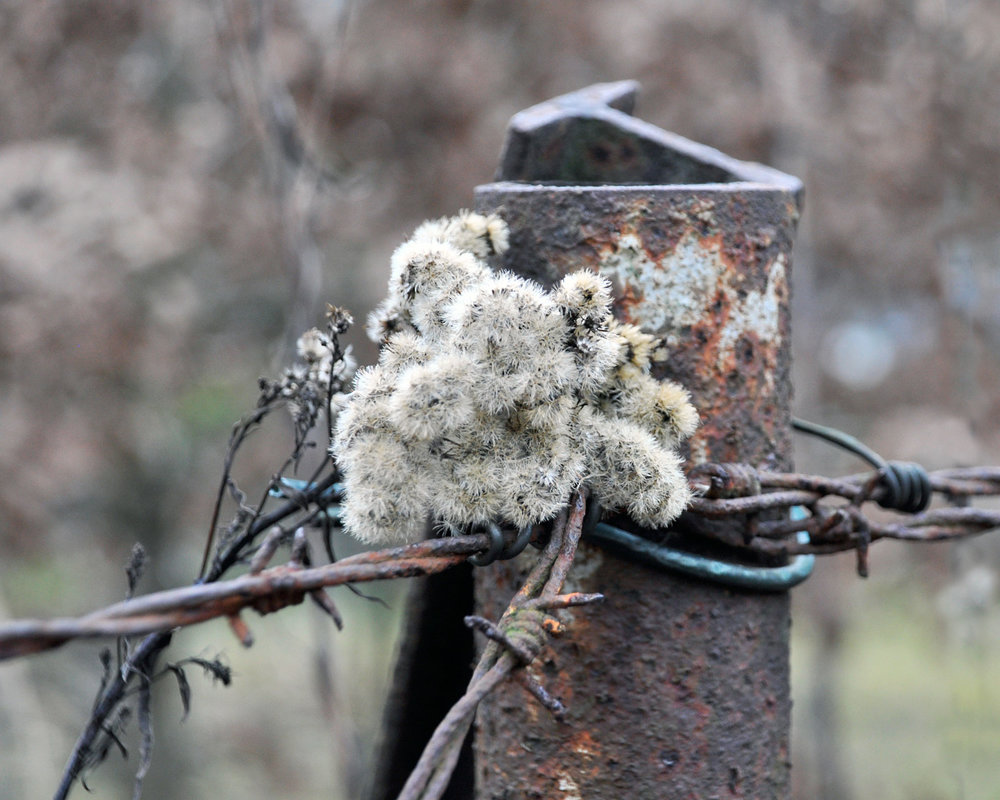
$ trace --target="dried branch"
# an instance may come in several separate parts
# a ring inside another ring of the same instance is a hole
[[[120,721],[128,711],[127,707],[118,707],[133,676],[151,674],[157,656],[169,645],[172,636],[171,632],[160,632],[147,637],[133,650],[128,659],[114,674],[114,678],[103,688],[93,709],[89,721],[77,741],[65,767],[61,781],[54,795],[54,800],[65,800],[73,784],[87,766],[100,762],[106,754],[107,743],[101,745],[102,739],[114,738],[120,748],[121,744],[115,737],[113,729],[107,722],[118,708]]]

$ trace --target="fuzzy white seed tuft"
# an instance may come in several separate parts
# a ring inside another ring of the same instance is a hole
[[[388,296],[370,318],[369,334],[382,345],[378,365],[360,371],[338,418],[332,450],[346,484],[343,519],[346,529],[368,543],[385,544],[419,540],[432,529],[455,533],[495,521],[519,527],[550,520],[563,508],[572,490],[587,482],[605,507],[625,511],[642,525],[665,526],[685,508],[691,497],[675,446],[695,430],[699,420],[684,388],[649,376],[656,339],[633,326],[615,321],[611,313],[611,284],[589,270],[568,275],[550,292],[513,274],[492,272],[483,259],[507,250],[508,228],[499,217],[463,212],[456,217],[425,222],[392,256]],[[306,337],[300,346],[306,362],[321,350],[322,342]]]

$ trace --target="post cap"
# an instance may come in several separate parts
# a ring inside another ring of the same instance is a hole
[[[705,184],[761,184],[790,191],[801,207],[802,184],[797,178],[760,164],[734,159],[711,147],[697,143],[632,116],[639,88],[638,82],[631,80],[597,84],[556,97],[517,113],[510,120],[495,180],[551,184],[672,185]]]

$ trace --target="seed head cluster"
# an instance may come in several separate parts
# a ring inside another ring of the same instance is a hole
[[[298,361],[284,370],[279,380],[261,379],[259,386],[261,394],[257,404],[261,407],[278,400],[287,404],[295,427],[297,445],[305,441],[321,412],[329,405],[337,405],[342,401],[343,393],[355,372],[356,364],[349,347],[342,349],[338,338],[353,322],[349,312],[333,306],[328,306],[325,330],[313,328],[302,334],[297,342]]]
[[[675,446],[695,430],[699,420],[684,388],[648,374],[658,342],[634,326],[617,322],[612,315],[610,283],[588,270],[568,275],[551,291],[509,273],[491,271],[484,259],[507,249],[508,227],[499,217],[464,212],[458,216],[424,223],[392,256],[388,296],[370,317],[368,332],[381,346],[378,364],[358,371],[353,389],[338,418],[332,453],[343,473],[346,492],[342,519],[348,531],[369,544],[412,543],[426,536],[429,522],[455,533],[494,521],[522,527],[555,517],[575,488],[586,483],[605,507],[626,511],[640,524],[655,528],[671,522],[691,499]]]

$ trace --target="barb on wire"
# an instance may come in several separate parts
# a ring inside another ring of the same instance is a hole
[[[577,490],[569,508],[560,515],[553,527],[549,542],[526,579],[497,623],[477,617],[466,617],[466,623],[484,633],[490,640],[477,664],[466,692],[449,711],[432,736],[399,796],[399,800],[437,800],[444,793],[457,762],[461,748],[480,702],[506,679],[516,674],[527,691],[553,713],[561,715],[562,705],[548,694],[524,669],[538,654],[554,626],[547,623],[546,610],[602,600],[602,595],[560,594],[581,537],[586,509],[585,490]]]
[[[443,539],[435,539],[413,545],[360,554],[334,563],[312,568],[296,563],[264,569],[233,579],[163,591],[130,599],[77,618],[17,621],[0,625],[0,660],[34,653],[60,646],[71,639],[148,634],[167,631],[221,617],[234,618],[244,609],[251,608],[262,614],[271,613],[302,602],[306,596],[321,592],[324,588],[346,584],[433,574],[458,564],[488,545],[485,534]],[[270,541],[266,540],[261,549],[271,549]]]
[[[1000,466],[944,470],[927,473],[928,491],[940,495],[946,505],[915,513],[898,511],[896,517],[873,517],[865,512],[864,505],[870,502],[882,505],[887,494],[895,491],[893,484],[884,482],[885,470],[838,479],[803,474],[756,471],[746,465],[715,464],[695,469],[691,477],[698,494],[689,508],[689,516],[711,519],[745,516],[748,537],[735,542],[731,530],[707,525],[697,527],[700,534],[764,556],[781,557],[804,554],[820,555],[855,549],[859,554],[858,571],[864,576],[867,571],[866,555],[869,544],[878,540],[935,541],[968,537],[1000,528],[1000,511],[969,507],[971,497],[1000,496]],[[763,513],[787,510],[795,507],[805,509],[804,518],[762,518]],[[796,535],[801,532],[808,533],[808,542]]]

